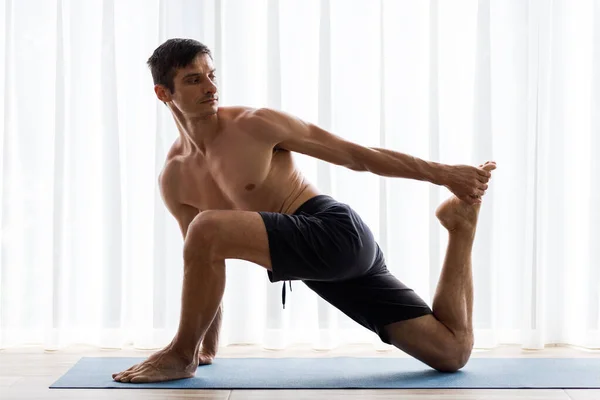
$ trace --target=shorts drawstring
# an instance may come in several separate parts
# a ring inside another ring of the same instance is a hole
[[[286,291],[285,281],[283,282],[282,293],[282,299],[283,309],[285,309]],[[291,292],[292,290],[291,281],[287,281],[289,282],[290,290]]]

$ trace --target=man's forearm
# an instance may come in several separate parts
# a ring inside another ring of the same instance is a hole
[[[446,177],[448,173],[448,165],[423,160],[413,156],[387,149],[370,147],[360,157],[362,166],[365,170],[381,176],[396,177],[426,181],[439,185],[444,185],[446,181]]]
[[[206,332],[202,342],[202,350],[211,353],[215,355],[218,349],[218,344],[221,325],[222,319],[222,303],[218,309],[212,322],[209,328]]]

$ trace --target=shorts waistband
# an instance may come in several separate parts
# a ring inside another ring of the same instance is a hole
[[[324,209],[328,206],[338,202],[334,198],[328,195],[317,195],[303,203],[292,215],[297,215],[303,213],[314,214]]]

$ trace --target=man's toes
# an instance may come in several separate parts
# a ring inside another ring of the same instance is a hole
[[[135,383],[145,383],[153,381],[156,381],[156,377],[157,371],[155,371],[151,368],[143,368],[139,370],[132,373],[128,378],[128,382]]]
[[[114,380],[116,380],[118,381],[128,374],[136,369],[139,365],[140,364],[137,364],[133,366],[124,371],[112,375]]]
[[[125,378],[126,380],[126,382],[132,382],[139,374],[135,372],[130,374]]]
[[[137,375],[132,377],[130,381],[132,383],[145,383],[150,382],[150,377],[144,374],[140,375]]]
[[[135,375],[137,371],[130,371],[123,373],[121,377],[121,381],[124,382],[129,382],[131,378],[131,377]]]
[[[123,371],[118,374],[124,374],[132,371],[136,369],[140,364],[136,364]]]
[[[113,379],[117,381],[118,381],[123,377],[124,373],[125,372],[123,372],[119,373],[113,374]]]

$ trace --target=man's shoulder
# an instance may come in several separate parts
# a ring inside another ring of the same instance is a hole
[[[238,128],[240,132],[244,132],[256,138],[261,138],[270,142],[275,140],[279,137],[280,133],[290,126],[290,115],[281,111],[272,108],[264,107],[259,108],[242,107],[234,109],[229,120]]]
[[[180,154],[174,154],[167,157],[165,164],[159,174],[158,179],[161,190],[166,190],[171,191],[172,188],[176,187],[179,181],[180,180],[183,162]]]
[[[227,123],[242,127],[258,123],[261,113],[262,109],[258,108],[242,106],[230,106],[228,107],[221,107],[219,110],[219,119]]]
[[[262,122],[285,115],[287,115],[279,111],[272,108],[264,107],[255,108],[257,107],[235,106],[231,106],[227,107],[219,107],[219,117],[228,121],[239,123],[247,123],[254,124]]]
[[[234,119],[245,116],[245,114],[253,112],[257,108],[246,106],[223,106],[218,108],[218,113],[219,117],[224,118],[230,119]]]

